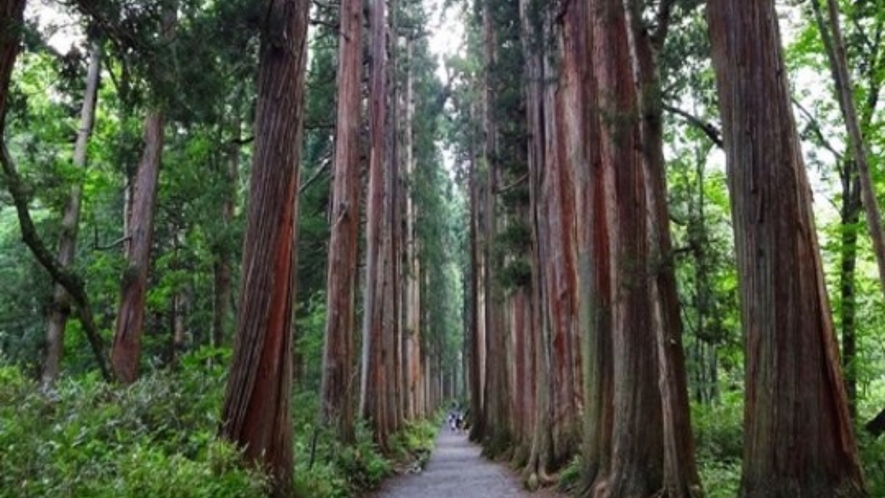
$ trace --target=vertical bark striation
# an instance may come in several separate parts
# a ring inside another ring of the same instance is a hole
[[[345,442],[353,441],[354,412],[352,390],[354,383],[353,367],[355,356],[354,300],[359,242],[359,192],[360,186],[359,163],[360,88],[362,59],[362,3],[358,0],[345,0],[341,4],[338,75],[338,113],[336,127],[333,191],[333,207],[327,282],[327,311],[323,355],[323,370],[321,398],[321,416],[324,424],[335,427],[340,439]]]
[[[370,132],[370,152],[366,234],[366,284],[364,294],[364,312],[362,328],[362,368],[359,410],[361,416],[370,421],[376,441],[383,446],[388,436],[385,432],[387,425],[385,405],[384,314],[385,281],[384,224],[385,164],[387,157],[385,150],[386,136],[386,37],[385,2],[381,0],[372,0],[370,13],[371,37],[371,65],[369,106]]]
[[[294,230],[303,110],[308,2],[304,0],[270,0],[268,7],[269,24],[263,26],[259,61],[258,94],[254,151],[250,189],[251,194],[244,245],[241,292],[233,359],[222,414],[222,435],[242,447],[248,460],[258,462],[272,474],[275,495],[286,496],[291,489],[293,464],[292,432],[289,402],[292,371],[291,311],[294,298]]]
[[[126,385],[137,380],[144,321],[144,316],[158,184],[164,140],[164,112],[159,106],[148,111],[144,121],[143,148],[132,189],[131,208],[127,217],[127,232],[128,242],[126,249],[127,266],[121,279],[121,295],[116,324],[111,356],[112,369],[117,379]],[[177,22],[177,6],[171,6],[163,13],[162,36],[167,42],[172,40]]]
[[[777,19],[773,0],[712,0],[707,8],[727,156],[727,168],[733,216],[747,360],[743,473],[739,496],[749,498],[800,496],[811,498],[866,496],[848,410],[811,207],[810,191],[791,108]]]

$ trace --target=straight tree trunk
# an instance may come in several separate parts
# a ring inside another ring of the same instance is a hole
[[[538,19],[536,13],[543,4],[534,0],[520,0],[520,11],[522,43],[525,53],[526,97],[529,138],[528,151],[530,207],[532,284],[531,293],[532,320],[529,335],[532,346],[531,369],[535,389],[533,403],[531,445],[528,461],[524,470],[524,476],[530,489],[554,481],[548,473],[551,461],[551,392],[550,388],[551,368],[549,349],[549,323],[547,319],[546,293],[544,287],[546,246],[545,241],[547,235],[544,220],[542,193],[547,139],[544,123],[545,101],[545,76],[543,47],[545,46],[547,21]]]
[[[471,425],[470,437],[471,441],[481,441],[484,436],[483,391],[482,372],[483,360],[481,345],[480,322],[480,294],[479,217],[479,177],[477,158],[474,150],[470,150],[468,186],[470,201],[470,220],[469,235],[470,267],[469,348],[471,357],[469,370],[470,382],[470,397]]]
[[[390,121],[388,132],[390,146],[389,153],[390,172],[388,181],[389,199],[388,205],[389,209],[388,218],[390,237],[390,265],[391,284],[388,290],[391,302],[391,312],[390,317],[391,329],[389,333],[391,346],[390,371],[392,391],[390,398],[393,431],[399,431],[403,426],[404,414],[402,365],[403,361],[402,340],[403,329],[402,310],[403,281],[402,262],[402,207],[400,139],[400,108],[398,66],[399,37],[398,4],[397,0],[389,0],[388,52],[389,56],[388,68],[390,77],[389,96]]]
[[[354,302],[359,244],[359,195],[360,187],[359,148],[362,53],[362,2],[358,0],[344,0],[341,4],[338,75],[338,111],[336,125],[335,156],[333,179],[333,207],[327,282],[327,310],[324,340],[321,415],[324,425],[335,427],[339,439],[346,443],[354,441],[354,405],[353,401],[355,346]]]
[[[295,253],[294,240],[302,127],[304,108],[304,83],[307,54],[306,45],[309,4],[306,0],[273,0],[267,6],[267,24],[262,26],[258,76],[254,150],[250,188],[250,199],[242,264],[243,274],[233,357],[222,413],[222,435],[242,448],[247,461],[258,463],[271,474],[274,494],[287,497],[291,492],[293,464],[292,428],[289,401],[292,378],[292,352],[291,325],[295,278]]]
[[[565,12],[561,34],[563,51],[561,92],[564,100],[563,129],[565,160],[574,175],[578,289],[578,303],[577,324],[583,353],[582,372],[584,395],[583,428],[583,495],[599,476],[605,475],[611,465],[612,428],[614,417],[613,393],[612,322],[613,288],[610,250],[611,238],[609,194],[613,180],[611,168],[603,168],[600,147],[600,122],[596,111],[599,99],[596,81],[593,73],[595,33],[589,4],[577,3]]]
[[[774,0],[710,0],[707,10],[726,149],[746,349],[744,452],[740,497],[749,498],[801,496],[807,498],[866,496],[839,363],[838,351],[825,286],[807,179],[792,111]]]
[[[657,62],[668,32],[670,11],[665,7],[658,8],[656,29],[651,31],[644,26],[642,15],[642,2],[631,0],[627,9],[631,49],[635,61],[634,68],[639,99],[640,127],[644,165],[646,202],[649,208],[647,229],[651,283],[651,313],[657,346],[663,429],[664,482],[663,487],[666,496],[673,498],[701,496],[702,492],[694,452],[694,442],[691,428],[686,369],[682,339],[682,329],[670,234],[663,133],[663,107],[660,77]]]
[[[488,181],[489,185],[486,191],[486,227],[484,279],[485,293],[485,350],[489,352],[485,360],[486,382],[484,387],[485,413],[486,454],[496,456],[508,448],[511,442],[511,426],[509,406],[510,387],[507,381],[509,364],[508,343],[509,331],[505,328],[504,317],[505,300],[498,280],[497,271],[502,265],[495,248],[495,234],[500,232],[501,222],[495,212],[497,203],[495,197],[497,170],[492,159],[489,163]]]
[[[163,112],[158,110],[151,110],[145,119],[144,126],[144,147],[136,175],[133,193],[133,202],[129,225],[127,259],[128,265],[123,275],[121,285],[121,296],[112,350],[111,362],[115,377],[125,385],[137,381],[142,336],[144,325],[144,308],[146,297],[156,198],[163,144]]]
[[[387,441],[384,390],[384,360],[383,356],[384,342],[384,255],[383,248],[385,171],[386,111],[386,38],[385,5],[384,0],[372,0],[370,9],[371,43],[371,67],[369,105],[370,119],[370,152],[366,234],[366,283],[364,295],[364,312],[362,330],[362,367],[359,411],[361,416],[370,422],[376,442],[383,447]]]
[[[127,266],[121,280],[121,295],[116,324],[111,356],[112,369],[118,381],[129,385],[137,380],[144,323],[144,316],[150,261],[156,200],[164,138],[164,111],[158,107],[148,111],[144,124],[143,148],[132,190],[132,204],[128,225]],[[172,39],[177,21],[177,7],[170,7],[163,15],[162,37],[168,41]]]
[[[617,0],[600,0],[594,13],[594,62],[601,126],[601,168],[611,171],[612,187],[604,193],[608,218],[611,222],[610,245],[613,298],[612,304],[613,408],[616,415],[612,423],[610,466],[596,477],[595,493],[597,497],[650,497],[659,490],[663,481],[663,434],[660,392],[658,388],[659,363],[653,319],[652,280],[649,275],[651,251],[648,239],[648,207],[639,115],[639,98],[635,84],[634,60],[630,45],[630,33],[624,5]]]
[[[412,192],[405,195],[406,212],[405,251],[408,268],[404,277],[405,293],[405,320],[406,360],[404,364],[407,374],[406,385],[407,406],[406,417],[410,419],[423,417],[423,411],[420,407],[420,346],[421,342],[420,325],[420,262],[418,256],[416,229],[417,214]],[[413,40],[407,37],[406,48],[408,63],[406,67],[406,83],[404,99],[405,116],[404,121],[404,160],[407,179],[414,185],[415,167],[413,149],[413,130],[414,108],[412,62]]]
[[[501,257],[495,249],[496,237],[503,225],[498,213],[497,191],[500,175],[498,136],[499,128],[495,115],[496,101],[498,97],[492,72],[497,64],[497,35],[492,14],[491,0],[485,0],[483,4],[483,15],[485,80],[483,130],[485,137],[483,157],[487,170],[487,180],[485,202],[485,218],[486,224],[484,254],[485,263],[484,273],[486,349],[490,353],[486,359],[485,410],[485,452],[495,457],[511,444],[511,415],[509,409],[510,387],[508,381],[508,332],[505,327],[504,312],[505,299],[497,275],[498,269],[503,267]]]
[[[64,337],[66,325],[71,312],[70,298],[64,287],[57,283],[54,285],[52,310],[49,317],[46,341],[46,356],[42,376],[42,383],[47,386],[51,385],[58,379],[64,347]],[[73,166],[82,169],[86,167],[88,143],[92,132],[100,77],[102,49],[101,42],[97,39],[92,41],[84,95],[80,116],[80,126],[78,130],[73,157]],[[59,263],[66,268],[71,266],[75,256],[81,206],[82,185],[78,183],[73,185],[63,211],[57,256]]]
[[[566,107],[574,103],[565,101],[561,84],[557,87],[548,87],[549,105],[545,106],[548,150],[546,156],[545,175],[541,197],[547,212],[544,219],[549,235],[542,240],[547,246],[545,277],[547,307],[551,329],[552,367],[552,437],[551,470],[560,469],[576,453],[580,445],[581,413],[583,392],[577,381],[580,377],[578,334],[576,329],[577,309],[577,280],[575,236],[575,193],[573,187],[573,170],[568,167],[569,154],[564,118]],[[552,57],[549,64],[550,74],[554,71]]]

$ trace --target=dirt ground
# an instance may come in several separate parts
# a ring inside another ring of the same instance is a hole
[[[386,481],[378,493],[371,495],[372,498],[558,498],[566,496],[544,490],[534,493],[529,492],[522,487],[516,475],[506,466],[481,458],[479,446],[469,442],[465,434],[457,434],[444,426],[437,440],[437,445],[426,468],[421,473],[409,474],[395,477]]]

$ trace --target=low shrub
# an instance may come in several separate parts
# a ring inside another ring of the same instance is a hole
[[[132,386],[109,385],[94,375],[63,379],[51,391],[44,391],[17,367],[0,365],[0,497],[106,497],[245,498],[266,496],[267,477],[257,470],[244,467],[239,453],[233,446],[217,437],[228,351],[199,351],[181,358],[179,370],[150,372]],[[296,496],[314,498],[347,498],[375,488],[398,467],[426,461],[433,447],[438,425],[425,421],[407,423],[404,429],[390,438],[389,455],[384,456],[374,442],[371,430],[364,423],[357,423],[355,444],[346,446],[337,441],[330,432],[316,429],[317,395],[311,392],[297,392],[292,397],[294,438]]]
[[[36,384],[11,367],[0,367],[0,496],[19,497],[41,496],[64,497],[257,497],[265,495],[266,479],[261,473],[241,467],[239,454],[232,446],[216,437],[222,383],[215,377],[187,370],[174,374],[152,373],[130,387],[112,386],[90,376],[60,381],[51,391],[41,391]]]

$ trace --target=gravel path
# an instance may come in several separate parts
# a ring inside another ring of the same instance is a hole
[[[466,434],[457,434],[445,427],[440,430],[434,452],[425,470],[421,473],[398,476],[386,481],[378,494],[372,495],[373,498],[553,498],[560,496],[546,491],[531,493],[523,489],[514,473],[504,466],[485,459],[480,456],[480,447],[468,441]]]

